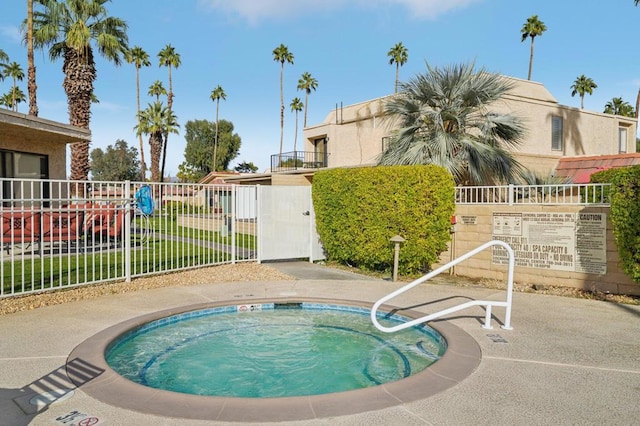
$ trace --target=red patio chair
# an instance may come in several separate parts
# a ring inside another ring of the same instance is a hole
[[[93,209],[93,218],[90,227],[86,232],[94,242],[117,242],[121,237],[122,231],[124,227],[125,212],[123,208],[118,208],[114,205],[109,205],[107,206],[99,206]]]
[[[74,211],[42,211],[42,233],[40,237],[40,243],[49,242],[60,242],[77,245],[82,234],[83,212],[77,209]]]
[[[2,243],[8,254],[10,253],[10,247],[21,244],[31,244],[38,241],[40,232],[40,214],[35,212],[12,210],[2,211]]]

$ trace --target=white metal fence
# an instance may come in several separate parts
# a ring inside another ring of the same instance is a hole
[[[112,182],[12,179],[0,179],[0,190],[2,225],[2,250],[0,254],[0,297],[53,290],[82,285],[178,271],[198,267],[246,261],[258,261],[258,228],[261,215],[256,186],[181,184],[129,182]],[[470,187],[457,187],[455,194],[457,204],[516,204],[609,206],[609,184],[588,184],[584,185],[561,185]],[[155,207],[153,214],[143,214],[137,206],[136,195],[143,185],[148,185]],[[306,208],[294,210],[301,219]]]
[[[455,191],[455,200],[457,204],[504,204],[508,205],[525,204],[550,205],[581,205],[606,206],[610,205],[609,194],[610,183],[604,184],[564,184],[542,185],[515,185],[493,186],[471,186],[457,187]]]
[[[136,182],[113,182],[0,179],[0,189],[2,224],[2,251],[0,255],[0,297],[59,289],[80,285],[124,279],[212,265],[256,260],[257,250],[256,230],[257,222],[255,187],[223,185],[173,184],[151,184]],[[137,206],[136,195],[143,185],[148,185],[155,207],[153,214],[143,214]]]

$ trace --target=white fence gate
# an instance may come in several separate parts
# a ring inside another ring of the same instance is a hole
[[[311,186],[257,186],[258,213],[258,261],[308,258],[310,262],[324,259],[324,251],[315,227],[315,216],[312,204],[311,193]]]

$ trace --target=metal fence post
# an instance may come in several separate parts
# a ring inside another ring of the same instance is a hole
[[[124,239],[125,275],[125,282],[131,282],[131,241],[131,224],[132,220],[131,215],[132,210],[131,193],[131,181],[125,181],[123,197],[124,201],[123,207],[124,209],[125,218],[123,234]]]
[[[262,246],[261,235],[262,223],[261,208],[262,194],[261,185],[257,184],[256,187],[256,196],[255,213],[256,217],[255,224],[255,240],[256,260],[259,265],[262,259],[262,255],[261,250]]]
[[[229,219],[231,222],[231,248],[232,250],[231,263],[235,264],[237,259],[236,238],[236,217],[237,211],[236,213],[237,195],[237,185],[232,185],[231,209],[231,213]]]

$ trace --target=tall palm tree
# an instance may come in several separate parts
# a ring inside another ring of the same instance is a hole
[[[625,101],[620,97],[615,97],[607,102],[603,111],[604,113],[618,115],[628,117],[635,117],[635,112],[631,104]]]
[[[534,53],[534,43],[535,37],[540,36],[548,29],[543,22],[539,20],[538,15],[533,15],[527,19],[521,30],[522,42],[524,42],[527,38],[531,38],[530,49],[530,55],[528,75],[528,80],[531,80],[532,68]]]
[[[281,129],[280,136],[280,144],[279,155],[282,155],[283,142],[284,128],[284,112],[285,108],[284,101],[283,85],[284,67],[285,62],[289,63],[293,65],[294,61],[294,56],[290,51],[289,53],[288,47],[283,44],[281,44],[272,51],[273,55],[274,61],[280,62],[281,66],[280,75],[280,101],[281,99],[280,118]]]
[[[216,122],[214,144],[213,164],[212,171],[216,172],[217,168],[217,152],[218,144],[219,122],[219,104],[221,99],[226,101],[226,94],[223,89],[219,84],[217,87],[212,90],[210,97],[212,101],[216,102]]]
[[[291,102],[290,107],[292,112],[295,112],[295,117],[296,122],[295,129],[294,144],[293,148],[295,160],[293,161],[297,160],[296,151],[297,145],[298,123],[298,113],[303,110],[303,105],[301,100],[297,97],[295,97]]]
[[[379,164],[385,165],[402,164],[436,164],[448,169],[458,185],[492,184],[517,181],[523,169],[508,149],[519,146],[525,129],[520,119],[510,114],[503,114],[491,110],[492,104],[502,98],[511,88],[511,84],[501,76],[481,70],[476,72],[473,64],[462,64],[441,69],[430,67],[427,63],[427,72],[415,76],[406,83],[401,83],[399,94],[390,98],[384,105],[385,114],[399,126],[390,144],[380,157]]]
[[[24,72],[21,67],[20,64],[14,61],[8,64],[4,65],[4,69],[2,72],[4,78],[11,77],[12,79],[12,88],[11,92],[13,97],[12,99],[11,108],[15,111],[17,111],[17,105],[15,96],[19,93],[16,91],[17,87],[17,81],[22,81],[24,78]]]
[[[597,85],[591,78],[587,77],[583,74],[577,78],[574,83],[571,87],[572,91],[571,96],[579,95],[581,99],[581,109],[584,109],[584,97],[586,93],[590,95],[593,93],[593,89],[597,88]]]
[[[7,108],[17,112],[18,110],[18,104],[26,101],[26,98],[24,92],[22,92],[20,88],[14,86],[10,91],[3,95],[0,100],[0,104],[5,105]]]
[[[135,46],[127,52],[126,59],[128,63],[133,63],[136,70],[136,85],[137,107],[137,111],[136,115],[139,120],[140,114],[140,87],[139,72],[140,68],[144,66],[147,67],[151,65],[148,54],[139,46]],[[146,166],[144,154],[144,147],[142,138],[142,134],[139,134],[139,139],[141,163],[141,173],[142,181],[146,181]]]
[[[168,76],[169,86],[167,106],[169,115],[172,116],[172,110],[174,94],[172,88],[172,68],[177,68],[181,65],[180,55],[176,52],[174,47],[169,44],[167,44],[163,50],[158,53],[159,62],[159,66],[166,66],[168,69]],[[166,155],[168,140],[168,133],[165,133],[164,138],[164,144],[162,156],[162,162],[161,177],[164,181],[164,172],[166,161]]]
[[[164,106],[161,102],[157,101],[152,104],[149,104],[147,108],[139,113],[138,124],[135,128],[138,134],[145,134],[149,136],[151,172],[151,180],[154,182],[161,182],[160,162],[163,146],[163,139],[167,133],[177,133],[178,124],[175,115]]]
[[[49,54],[52,61],[63,57],[63,71],[65,75],[63,86],[68,99],[69,124],[82,128],[89,129],[91,113],[91,96],[94,90],[94,83],[97,74],[94,58],[94,43],[99,54],[116,65],[120,65],[122,57],[128,49],[127,25],[123,20],[109,16],[105,4],[109,0],[37,0],[42,6],[42,10],[34,12],[34,43],[36,47],[49,47]],[[87,180],[89,170],[89,151],[90,141],[76,143],[71,145],[71,180]]]
[[[6,65],[9,61],[9,57],[4,50],[0,49],[0,81],[1,83],[4,79],[4,70],[6,66]]]
[[[10,92],[6,93],[1,96],[0,97],[0,105],[1,105],[7,108],[5,109],[11,109],[12,105],[12,100],[13,96],[11,90]]]
[[[24,92],[18,87],[14,87],[11,92],[12,102],[13,100],[14,106],[14,111],[18,112],[18,107],[19,103],[27,102],[27,98]]]
[[[304,72],[301,77],[298,81],[297,90],[305,90],[304,117],[303,127],[307,127],[307,116],[308,100],[310,92],[316,90],[318,85],[318,81],[308,72]]]
[[[408,60],[408,51],[402,42],[398,42],[388,51],[387,55],[390,59],[389,60],[389,65],[396,64],[395,89],[395,93],[399,92],[398,91],[399,79],[399,67],[404,65]]]
[[[155,96],[155,100],[159,102],[159,97],[162,95],[167,95],[167,92],[163,85],[161,81],[157,80],[153,83],[153,84],[149,86],[148,95],[151,96]]]
[[[37,90],[36,77],[36,69],[34,61],[33,27],[33,0],[27,0],[27,32],[26,36],[27,40],[28,75],[28,79],[29,109],[29,115],[38,116],[37,98],[36,94]]]

